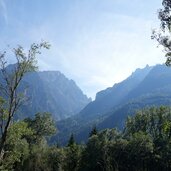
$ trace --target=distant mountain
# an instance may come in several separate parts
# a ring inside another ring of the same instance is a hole
[[[129,93],[127,96],[126,100],[128,99],[137,98],[139,96],[150,93],[167,93],[167,91],[170,91],[171,81],[171,68],[164,65],[156,65],[143,80],[137,87],[130,92]]]
[[[53,137],[52,141],[55,141],[56,138],[63,143],[67,142],[68,137],[71,133],[75,133],[77,140],[81,141],[85,140],[88,135],[88,133],[93,125],[96,124],[99,129],[110,128],[115,126],[121,129],[123,127],[125,120],[128,115],[133,115],[136,110],[151,106],[171,105],[171,68],[166,67],[165,65],[157,65],[153,67],[146,66],[146,67],[142,69],[138,69],[129,77],[125,80],[120,83],[116,84],[112,87],[97,93],[95,101],[90,103],[77,115],[67,119],[68,120],[63,120],[57,123],[59,129],[59,133],[57,136]]]
[[[89,115],[98,116],[102,114],[107,112],[107,111],[115,106],[119,105],[132,90],[138,86],[145,77],[146,77],[153,67],[151,67],[147,65],[145,68],[141,69],[136,69],[136,71],[131,74],[128,78],[121,82],[117,84],[116,84],[112,87],[105,90],[101,91],[97,93],[95,101],[92,102],[87,105],[80,113],[83,117],[84,116],[88,117]]]
[[[159,94],[161,93],[151,94],[145,95],[141,97],[131,101],[126,104],[125,104],[122,106],[121,106],[107,114],[108,116],[103,120],[97,124],[98,128],[101,129],[117,127],[117,128],[122,129],[124,128],[126,118],[135,114],[136,111],[140,110],[144,110],[144,108],[147,108],[155,106],[163,106],[163,105],[167,106],[171,106],[171,90],[170,88],[169,94]]]
[[[125,118],[129,115],[133,114],[137,109],[141,109],[148,106],[151,106],[156,105],[154,106],[166,105],[170,106],[171,104],[171,68],[167,67],[164,65],[156,65],[143,80],[140,84],[131,91],[129,93],[125,98],[123,101],[123,105],[116,110],[113,110],[110,114],[108,118],[103,121],[100,125],[105,128],[107,124],[110,128],[112,126],[116,126],[122,128],[124,125]],[[112,121],[113,123],[110,122]]]
[[[91,102],[91,99],[87,98],[73,80],[70,80],[64,76],[61,72],[57,71],[44,71],[42,72],[32,72],[27,74],[24,78],[21,85],[20,89],[24,90],[25,95],[28,99],[21,108],[22,109],[18,113],[18,118],[31,117],[36,113],[39,112],[51,112],[55,120],[58,120],[63,119],[78,113],[90,102]],[[9,72],[11,70],[12,72],[12,66],[11,64],[8,68]]]

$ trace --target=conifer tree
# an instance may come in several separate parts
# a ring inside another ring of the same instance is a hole
[[[89,137],[94,136],[92,135],[97,135],[98,133],[98,131],[96,125],[94,125],[89,135]]]

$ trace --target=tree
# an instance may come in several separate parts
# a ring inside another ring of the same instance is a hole
[[[29,118],[25,119],[25,122],[29,124],[28,125],[33,131],[34,132],[32,137],[28,137],[28,141],[33,144],[34,143],[39,145],[43,141],[45,141],[45,137],[48,137],[52,135],[56,132],[56,129],[55,124],[52,118],[51,114],[44,112],[46,113],[37,113],[33,119]]]
[[[83,151],[82,153],[82,157],[81,159],[79,171],[100,171],[102,170],[101,166],[103,161],[102,157],[103,155],[102,148],[102,144],[99,139],[98,135],[93,135],[95,136],[90,137],[86,145],[86,147]]]
[[[63,170],[68,171],[73,170],[71,171],[76,171],[78,170],[78,166],[80,158],[80,146],[76,144],[74,137],[73,133],[72,135],[71,133],[70,139],[69,139],[67,147],[64,148],[64,153],[63,166]]]
[[[127,149],[129,155],[128,162],[129,160],[130,170],[147,170],[151,167],[148,166],[152,165],[153,145],[153,140],[151,136],[141,131],[134,134],[130,137]]]
[[[5,146],[5,151],[6,151],[2,161],[1,162],[0,171],[2,168],[5,169],[13,170],[15,164],[20,163],[22,163],[29,155],[29,145],[26,139],[26,136],[32,136],[33,134],[33,130],[32,132],[31,128],[28,128],[28,124],[23,121],[18,121],[20,122],[14,122],[9,129],[8,135],[7,136],[7,140]]]
[[[47,143],[46,138],[54,134],[56,131],[55,125],[51,116],[49,113],[38,113],[34,116],[36,117],[32,119],[29,118],[24,120],[24,121],[28,126],[28,128],[32,130],[32,135],[25,136],[25,140],[26,139],[29,146],[29,155],[25,161],[24,159],[24,164],[20,163],[20,167],[22,171],[33,170],[37,170],[35,171],[41,170],[41,171],[45,170],[47,171],[51,169],[49,168],[53,165],[49,163],[50,158],[49,158],[51,154],[51,150],[49,148]],[[18,168],[15,170],[19,170],[19,166]],[[51,161],[53,163],[54,161],[55,160]]]
[[[79,170],[82,171],[109,171],[113,170],[112,166],[110,162],[111,161],[109,149],[109,145],[116,137],[116,139],[119,137],[118,132],[114,129],[110,130],[106,129],[108,130],[103,130],[103,131],[98,133],[97,135],[93,135],[90,137],[89,138],[85,148],[82,153],[82,158],[81,158]]]
[[[0,120],[0,130],[1,128],[0,137],[0,160],[2,160],[4,155],[4,148],[7,138],[8,131],[14,116],[21,105],[23,101],[23,96],[19,89],[22,80],[26,73],[37,70],[36,61],[36,55],[42,53],[39,51],[43,48],[49,49],[50,45],[46,42],[41,42],[43,43],[37,44],[33,43],[27,53],[25,52],[23,47],[19,46],[12,51],[16,59],[16,64],[11,68],[7,67],[8,65],[6,54],[6,52],[1,53],[0,56],[0,75],[2,79],[0,84],[1,96],[3,96],[5,100],[5,102],[1,103]]]
[[[96,125],[94,125],[90,133],[89,132],[89,137],[94,136],[92,135],[97,135],[98,133],[98,131]]]
[[[152,34],[152,39],[153,39],[157,40],[158,44],[163,46],[165,53],[166,60],[166,64],[167,66],[171,66],[171,1],[169,0],[163,0],[162,5],[163,5],[163,9],[160,9],[158,13],[158,17],[161,22],[160,29],[160,31],[158,31],[154,30]]]
[[[72,133],[69,139],[67,147],[68,146],[69,147],[74,145],[75,144],[76,144],[73,133]]]
[[[58,148],[54,146],[53,146],[49,148],[47,156],[48,158],[47,163],[48,161],[49,168],[51,168],[51,171],[62,171],[62,164],[63,164],[62,162],[63,160],[65,164],[67,162],[65,161],[64,160],[64,150],[62,148]]]
[[[170,170],[170,166],[171,162],[170,158],[171,156],[171,149],[170,151],[171,145],[171,111],[169,107],[164,107],[154,108],[155,107],[152,108],[137,112],[137,114],[131,118],[127,119],[125,128],[124,133],[124,138],[128,139],[130,148],[129,149],[129,154],[130,160],[135,161],[131,164],[136,167],[140,167],[144,168],[145,167],[151,170]],[[136,162],[136,158],[139,162],[139,166],[135,166]]]
[[[81,150],[80,146],[75,143],[70,146],[65,147],[64,150],[63,166],[63,170],[68,171],[72,170],[73,171],[77,171],[78,169],[80,158],[81,157],[80,154],[80,150]]]

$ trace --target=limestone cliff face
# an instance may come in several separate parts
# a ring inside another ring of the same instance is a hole
[[[20,86],[20,90],[23,92],[27,99],[24,104],[18,112],[17,118],[21,118],[30,117],[34,116],[35,113],[40,112],[47,112],[51,113],[54,119],[57,120],[63,119],[78,113],[92,100],[86,97],[86,94],[85,96],[79,87],[78,87],[74,81],[67,78],[60,72],[58,71],[45,71],[41,72],[32,72],[27,74],[24,78],[21,85]],[[12,66],[11,64],[8,68],[9,72],[12,71]]]

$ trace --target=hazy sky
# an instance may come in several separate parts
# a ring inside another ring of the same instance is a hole
[[[157,11],[161,6],[162,0],[0,0],[0,46],[2,51],[7,45],[14,46],[20,44],[27,48],[30,43],[40,41],[41,39],[49,41],[52,46],[50,50],[38,57],[40,70],[58,70],[65,74],[68,78],[73,79],[88,96],[94,97],[97,91],[104,89],[124,79],[129,75],[137,68],[142,68],[147,64],[152,65],[159,63],[163,63],[165,59],[160,49],[156,49],[157,43],[151,40],[151,30],[159,26],[159,22],[157,18]]]

